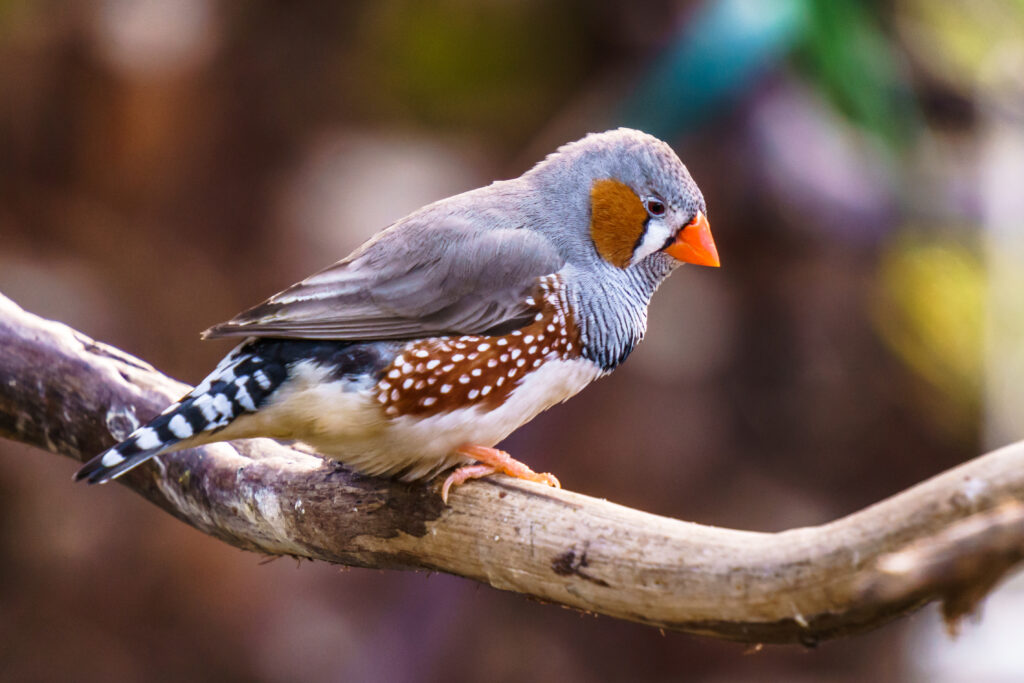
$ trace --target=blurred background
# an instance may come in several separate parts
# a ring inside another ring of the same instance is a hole
[[[172,376],[196,384],[231,345],[198,340],[198,332],[340,258],[376,231],[423,203],[520,173],[564,142],[620,124],[641,128],[672,143],[706,194],[722,269],[683,268],[654,297],[647,340],[621,370],[512,435],[504,446],[537,468],[556,472],[568,488],[656,513],[709,524],[769,531],[830,521],[1024,433],[1024,3],[1019,0],[787,0],[481,1],[243,2],[224,0],[0,0],[0,290],[23,307],[141,356]],[[1024,653],[1010,637],[1021,632],[1022,591],[1002,590],[956,643],[944,638],[931,609],[863,637],[804,648],[759,650],[578,614],[447,576],[354,570],[285,559],[270,562],[219,543],[172,519],[122,488],[72,486],[73,462],[0,441],[0,680],[435,681],[602,680],[785,681],[1022,680]]]

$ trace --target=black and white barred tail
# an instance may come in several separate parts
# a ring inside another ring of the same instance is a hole
[[[84,479],[92,483],[104,483],[163,453],[207,442],[212,435],[221,430],[242,414],[255,412],[287,377],[287,363],[277,353],[265,358],[261,342],[247,342],[234,349],[203,382],[187,395],[144,426],[137,429],[123,441],[87,462],[75,475],[76,482]]]

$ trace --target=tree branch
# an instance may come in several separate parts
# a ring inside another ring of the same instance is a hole
[[[411,485],[358,475],[305,451],[261,439],[192,449],[155,459],[118,480],[189,525],[240,548],[275,555],[285,554],[362,567],[445,571],[540,599],[654,626],[749,642],[813,642],[872,629],[931,600],[943,600],[951,620],[970,610],[1024,553],[1024,508],[1012,501],[1024,500],[1024,444],[1015,444],[976,459],[866,509],[828,524],[770,534],[715,528],[659,517],[574,493],[495,476],[454,490],[449,508],[441,504],[436,483]],[[106,448],[189,389],[141,361],[59,324],[30,315],[0,294],[0,435],[81,460]]]

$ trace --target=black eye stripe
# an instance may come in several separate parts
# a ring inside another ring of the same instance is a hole
[[[660,249],[662,251],[666,249],[674,243],[678,237],[678,233],[674,234],[675,235],[670,235]]]
[[[643,243],[648,231],[649,226],[650,222],[650,217],[644,220],[643,229],[637,239],[632,249],[631,253],[635,256],[637,251]]]

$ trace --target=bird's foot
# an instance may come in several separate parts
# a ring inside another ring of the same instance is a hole
[[[506,452],[489,447],[468,445],[458,449],[456,453],[476,460],[482,464],[459,467],[449,475],[442,486],[441,496],[446,505],[448,494],[452,486],[457,486],[468,480],[480,478],[499,472],[517,478],[544,484],[561,489],[560,481],[552,474],[535,472],[525,464],[516,460]]]
[[[443,502],[447,504],[448,493],[451,487],[460,485],[467,480],[481,478],[490,475],[497,471],[495,468],[489,465],[470,465],[457,468],[447,478],[442,486],[441,495]]]

